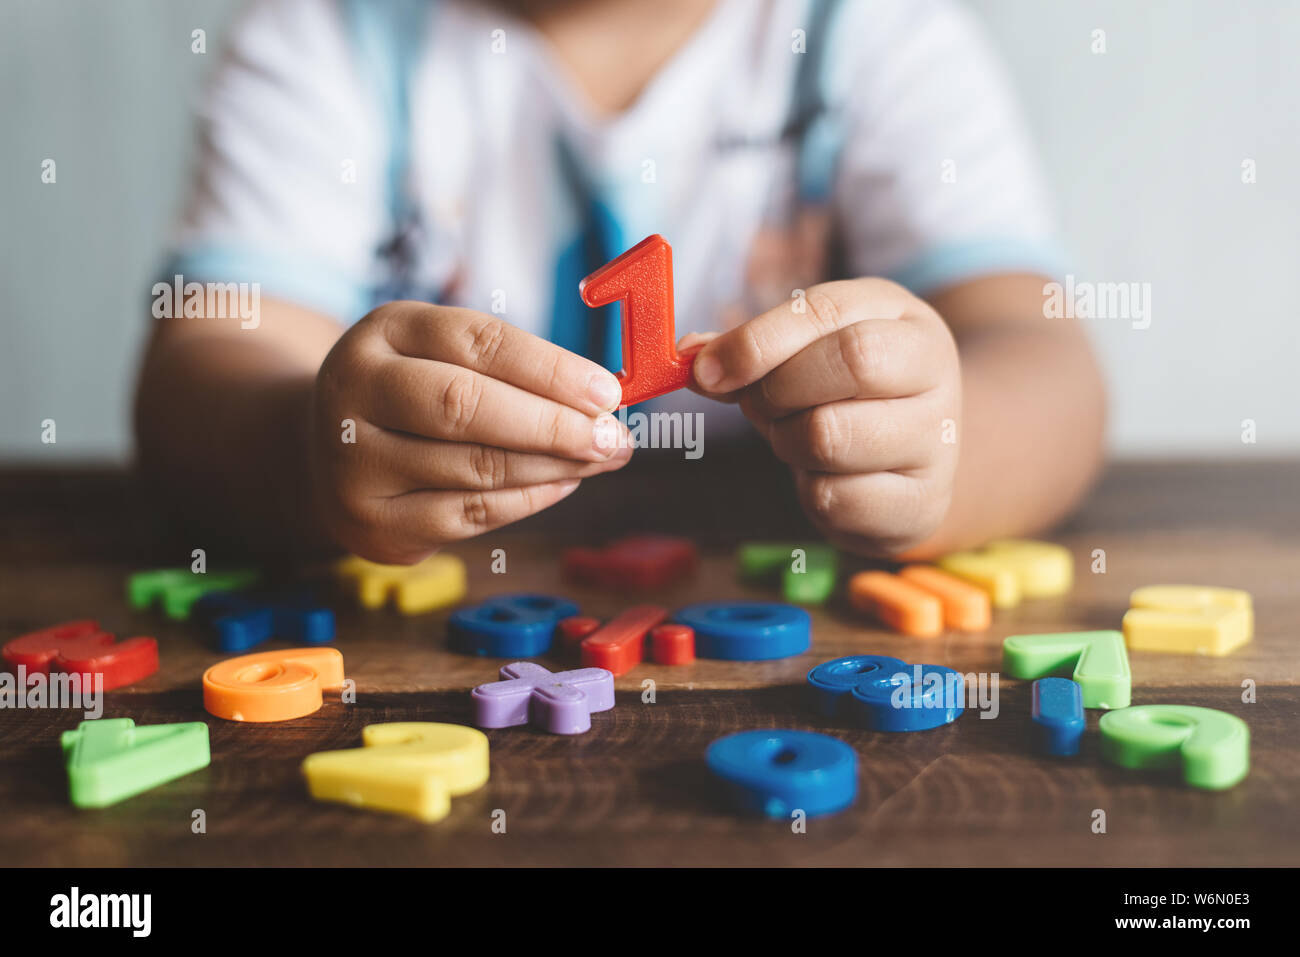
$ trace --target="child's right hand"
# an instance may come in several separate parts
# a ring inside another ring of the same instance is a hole
[[[617,379],[601,366],[484,313],[412,302],[393,302],[377,308],[345,333],[323,361],[315,382],[310,437],[315,511],[334,540],[348,550],[379,563],[409,563],[420,560],[445,543],[474,536],[549,507],[572,492],[582,478],[620,468],[632,455],[625,429],[611,413],[622,400]]]

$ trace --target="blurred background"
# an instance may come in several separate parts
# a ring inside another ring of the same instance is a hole
[[[1272,457],[1300,452],[1300,318],[1293,290],[1300,255],[1300,2],[1272,0],[1227,4],[1217,0],[1071,0],[968,0],[1006,57],[1039,144],[1079,280],[1151,284],[1151,327],[1137,330],[1123,319],[1088,320],[1111,385],[1113,450],[1125,456]],[[149,289],[186,180],[192,106],[242,0],[5,0],[0,6],[0,311],[0,463],[127,462],[130,452],[129,398],[148,317]],[[42,184],[41,163],[48,157],[57,161],[57,185]],[[57,444],[41,444],[41,422],[57,421]],[[190,52],[194,29],[207,32],[207,53]],[[1257,441],[1243,445],[1243,420],[1255,422]],[[1096,53],[1097,31],[1104,31],[1105,53]]]

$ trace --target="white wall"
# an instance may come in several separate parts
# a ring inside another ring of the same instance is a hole
[[[971,0],[1007,57],[1041,144],[1080,280],[1149,282],[1152,291],[1151,328],[1136,330],[1124,319],[1089,320],[1111,378],[1113,445],[1124,453],[1268,454],[1300,450],[1300,352],[1293,285],[1300,259],[1300,4],[1281,0],[1224,3],[1219,0]],[[183,183],[190,105],[236,3],[232,0],[5,0],[0,5],[0,334],[0,460],[123,458],[128,454],[130,385],[146,317],[148,284]],[[191,54],[191,30],[208,30],[208,54]],[[1242,419],[1257,422],[1258,445],[1242,447]],[[57,445],[40,443],[40,422],[57,421]],[[57,184],[40,183],[43,159],[57,160]],[[1242,184],[1241,163],[1254,159],[1259,181]],[[1094,29],[1105,30],[1106,53],[1091,53]]]
[[[110,0],[3,0],[0,4],[0,237],[0,460],[126,459],[129,453],[131,388],[148,312],[150,282],[160,263],[162,244],[177,208],[189,150],[189,110],[206,69],[215,62],[218,30],[235,6],[228,0]],[[208,54],[191,54],[191,30],[208,28]],[[46,157],[56,160],[56,184],[41,183],[41,166]],[[56,444],[41,443],[41,421],[56,420]]]
[[[1107,368],[1112,394],[1112,443],[1123,452],[1141,454],[1187,451],[1240,456],[1243,418],[1257,422],[1258,443],[1248,454],[1292,452],[1300,448],[1300,311],[1293,289],[1300,263],[1300,5],[1290,0],[1080,0],[975,0],[1013,71],[1055,187],[1065,234],[1078,259],[1080,279],[1149,282],[1152,290],[1151,328],[1137,331],[1121,319],[1089,322]],[[1242,183],[1242,161],[1256,162],[1257,183]],[[1106,53],[1091,53],[1094,29],[1105,30]]]

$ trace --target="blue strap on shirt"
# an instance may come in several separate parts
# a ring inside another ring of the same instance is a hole
[[[375,304],[401,297],[439,302],[442,291],[417,288],[414,278],[422,225],[410,182],[411,122],[410,88],[435,0],[339,0],[351,29],[360,71],[372,86],[384,111],[389,142],[387,193],[392,228],[390,237],[377,251],[389,279],[373,292]],[[589,310],[576,293],[580,280],[622,252],[626,238],[610,201],[602,195],[565,139],[560,135],[556,139],[557,165],[566,199],[577,220],[577,229],[557,243],[551,311],[550,340],[570,350],[592,358],[614,372],[622,368],[622,334],[619,304]],[[833,0],[810,0],[806,49],[796,74],[789,114],[782,134],[795,141],[798,194],[804,201],[824,202],[829,196],[842,137],[827,107],[825,46],[833,13]]]
[[[577,289],[581,280],[620,253],[624,244],[623,231],[610,205],[601,198],[563,135],[556,138],[557,163],[566,197],[578,220],[577,234],[560,244],[553,281],[550,340],[569,350],[593,359],[611,371],[618,372],[623,366],[622,346],[621,305],[617,303],[591,310],[580,299]]]
[[[384,264],[387,280],[373,291],[374,304],[406,298],[438,302],[442,291],[418,288],[414,277],[423,225],[410,182],[411,131],[412,127],[410,96],[411,82],[425,42],[434,0],[340,0],[353,40],[359,71],[372,88],[383,110],[389,146],[386,176],[386,193],[392,227],[390,235],[375,253]]]

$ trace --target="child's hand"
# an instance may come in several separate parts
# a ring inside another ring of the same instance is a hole
[[[310,436],[315,507],[330,534],[342,546],[376,562],[407,563],[421,559],[446,542],[467,538],[543,510],[571,493],[582,478],[621,467],[632,454],[622,425],[607,412],[618,407],[622,390],[614,376],[596,364],[486,314],[413,302],[393,302],[376,309],[342,336],[322,363],[315,385]]]
[[[805,301],[793,300],[707,342],[692,367],[700,390],[716,398],[736,400],[782,460],[794,469],[801,503],[813,522],[834,542],[857,552],[892,555],[917,546],[937,530],[950,505],[957,454],[957,430],[961,407],[960,370],[956,346],[946,324],[932,308],[900,286],[882,279],[863,279],[822,284],[808,289]]]

